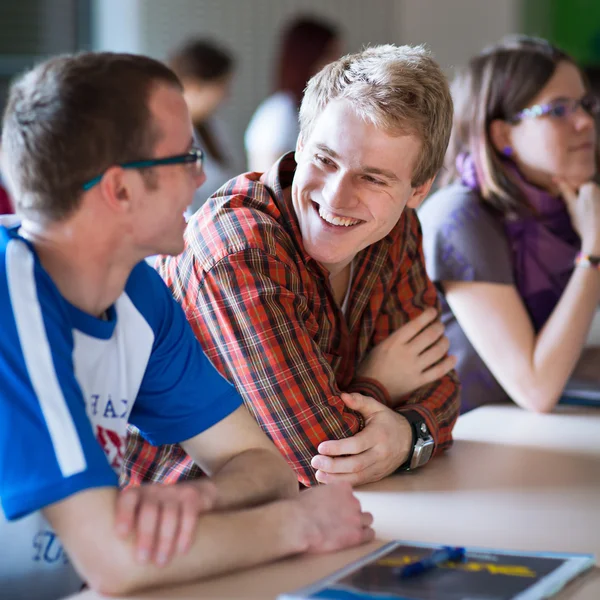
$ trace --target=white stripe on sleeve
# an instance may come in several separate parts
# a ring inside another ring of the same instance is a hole
[[[23,242],[13,240],[7,246],[6,261],[9,292],[17,329],[29,376],[46,422],[59,466],[64,477],[72,476],[86,469],[86,460],[76,428],[55,371],[50,346],[44,324],[34,276],[34,258],[31,252]]]

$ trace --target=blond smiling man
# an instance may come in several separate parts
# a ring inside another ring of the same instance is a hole
[[[447,82],[439,67],[423,48],[387,46],[374,47],[331,63],[310,80],[300,110],[301,131],[295,154],[286,155],[264,174],[251,173],[240,176],[216,193],[187,225],[185,251],[177,257],[160,259],[158,269],[184,310],[201,345],[214,364],[237,387],[251,413],[280,450],[304,485],[342,481],[359,484],[379,479],[397,470],[424,466],[435,451],[448,449],[458,409],[458,386],[442,325],[437,320],[437,292],[427,277],[421,247],[421,231],[415,211],[428,192],[444,157],[452,122],[452,103]],[[171,481],[198,476],[200,471],[176,445],[151,450],[138,435],[132,437],[126,458],[127,480],[134,484],[148,480]]]

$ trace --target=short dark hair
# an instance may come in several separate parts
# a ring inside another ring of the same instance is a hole
[[[231,74],[234,66],[234,61],[231,55],[219,46],[207,40],[189,40],[175,50],[168,59],[168,64],[180,79],[189,78],[207,82],[214,81]]]
[[[295,19],[288,24],[282,35],[277,68],[276,91],[286,91],[292,94],[299,106],[304,89],[308,81],[315,73],[320,60],[324,55],[328,45],[339,36],[338,30],[330,24],[318,19],[306,15]]]
[[[38,220],[59,220],[71,214],[80,204],[83,183],[115,164],[146,158],[152,155],[154,148],[162,133],[154,127],[148,103],[154,85],[163,84],[182,89],[178,78],[166,65],[145,56],[113,53],[81,53],[56,57],[38,65],[18,79],[11,87],[3,124],[2,145],[7,177],[12,185],[17,212]]]

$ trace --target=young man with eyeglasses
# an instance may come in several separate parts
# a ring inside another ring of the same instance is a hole
[[[162,64],[142,56],[91,53],[50,59],[23,76],[11,89],[2,135],[6,171],[19,215],[0,223],[0,457],[0,499],[5,516],[0,515],[0,579],[3,598],[59,598],[78,590],[83,580],[98,591],[120,595],[140,588],[194,579],[296,553],[330,551],[372,539],[371,516],[362,512],[348,485],[300,493],[292,471],[246,411],[237,392],[209,363],[196,341],[181,310],[158,275],[142,260],[151,253],[177,254],[183,249],[184,213],[203,177],[200,151],[192,149],[192,126],[178,78]],[[122,493],[116,488],[130,421],[153,443],[179,442],[212,478],[175,486],[151,485]]]

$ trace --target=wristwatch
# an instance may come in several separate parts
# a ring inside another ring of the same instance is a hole
[[[402,411],[400,414],[408,421],[411,426],[413,435],[412,448],[405,462],[399,467],[398,471],[408,471],[416,469],[426,464],[431,458],[433,454],[435,443],[424,418],[417,411]]]

